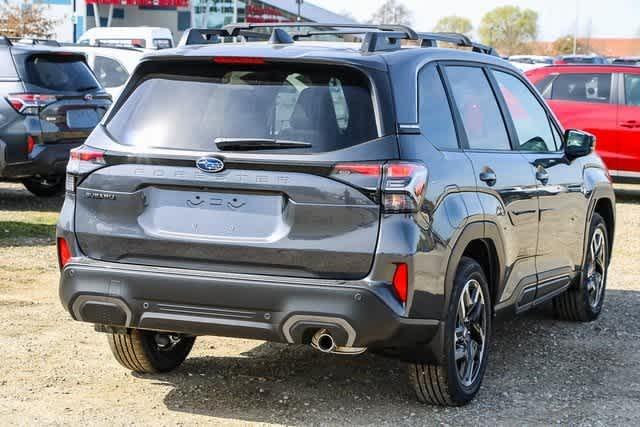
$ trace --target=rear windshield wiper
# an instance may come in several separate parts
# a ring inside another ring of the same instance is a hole
[[[254,138],[216,138],[214,142],[219,150],[224,151],[228,150],[233,151],[241,151],[264,150],[277,149],[300,148],[308,148],[312,147],[312,144],[306,142],[285,140]]]

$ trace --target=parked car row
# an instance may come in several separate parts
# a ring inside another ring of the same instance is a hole
[[[563,55],[555,57],[550,56],[528,55],[514,55],[507,58],[513,65],[523,71],[528,71],[533,69],[550,65],[608,65],[606,64],[640,66],[640,57],[628,56],[630,57],[608,58],[597,55]]]
[[[20,181],[32,193],[39,196],[51,196],[61,194],[64,188],[64,177],[70,150],[81,145],[109,108],[111,104],[111,97],[102,87],[88,66],[84,54],[42,44],[13,44],[8,38],[0,37],[0,97],[6,102],[0,102],[0,178],[4,180]]]

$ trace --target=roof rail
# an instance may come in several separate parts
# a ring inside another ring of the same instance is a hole
[[[12,44],[11,40],[7,37],[3,35],[0,35],[0,46],[12,46]]]
[[[437,47],[438,42],[451,43],[461,47],[467,47],[476,52],[495,56],[499,56],[496,50],[489,46],[474,42],[464,34],[452,33],[417,32],[405,25],[345,24],[302,22],[268,23],[240,23],[227,25],[221,29],[203,29],[193,28],[186,30],[178,46],[199,44],[222,43],[224,38],[233,38],[242,37],[244,42],[253,40],[265,41],[270,39],[270,34],[263,31],[255,31],[263,28],[272,29],[293,28],[316,28],[316,31],[303,31],[291,34],[292,40],[317,35],[352,35],[361,34],[365,35],[361,50],[370,53],[400,49],[402,40],[417,41],[420,47]],[[277,38],[272,31],[271,41],[283,40],[283,34],[279,31]]]
[[[472,51],[489,55],[499,56],[496,50],[492,47],[473,42],[470,38],[463,34],[446,32],[438,33],[429,32],[431,33],[418,33],[421,47],[437,47],[437,42],[451,43],[463,47],[469,47]]]
[[[299,28],[303,27],[318,28],[343,28],[365,30],[360,33],[367,33],[367,30],[377,30],[383,32],[400,32],[405,34],[408,39],[417,39],[418,35],[413,29],[405,25],[387,24],[375,25],[377,24],[343,24],[308,22],[301,21],[299,22],[271,23],[245,23],[231,24],[223,27],[231,36],[239,35],[240,31],[262,28]]]

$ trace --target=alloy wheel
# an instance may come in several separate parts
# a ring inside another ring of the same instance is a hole
[[[467,387],[471,386],[476,380],[480,372],[485,349],[485,343],[487,323],[485,305],[485,298],[480,284],[476,279],[471,279],[465,285],[460,296],[457,310],[454,346],[455,361],[460,382]]]
[[[596,228],[592,237],[589,250],[589,260],[587,265],[586,282],[590,306],[595,309],[599,304],[602,298],[606,269],[606,243],[604,233],[601,228]]]

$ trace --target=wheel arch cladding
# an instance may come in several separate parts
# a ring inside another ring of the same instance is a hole
[[[612,201],[608,198],[601,198],[597,200],[595,207],[594,212],[600,215],[604,219],[607,232],[608,247],[609,261],[612,253],[615,227],[615,223],[614,210]]]
[[[474,259],[482,266],[489,283],[493,308],[501,293],[505,275],[504,266],[505,256],[501,238],[497,226],[489,222],[477,222],[467,225],[453,247],[447,268],[445,283],[446,292],[445,299],[445,307],[448,306],[458,266],[462,257],[467,256]]]

